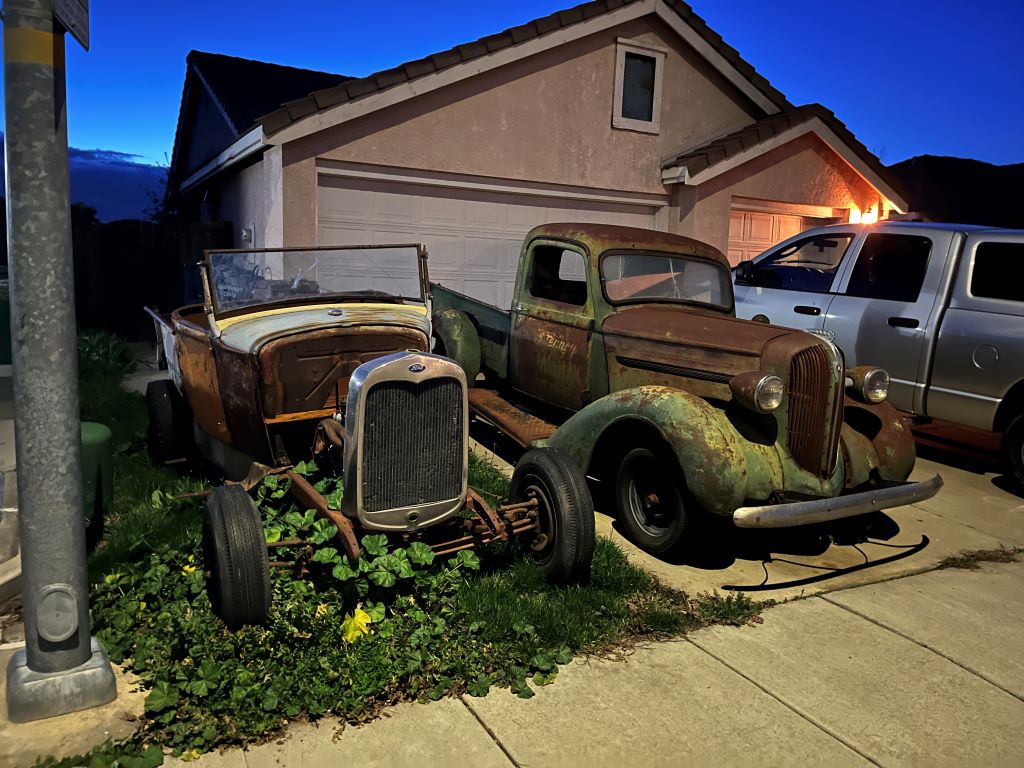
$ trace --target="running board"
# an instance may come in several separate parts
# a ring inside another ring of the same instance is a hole
[[[474,388],[468,389],[468,398],[471,411],[493,425],[521,447],[528,448],[534,441],[550,437],[555,430],[555,426],[523,411],[514,405],[505,400],[493,390]]]

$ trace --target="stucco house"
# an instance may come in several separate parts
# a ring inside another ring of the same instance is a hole
[[[431,278],[484,300],[504,305],[509,299],[522,235],[539,222],[574,220],[627,224],[676,232],[711,243],[739,261],[798,231],[818,223],[879,218],[907,207],[885,168],[830,111],[819,105],[793,106],[682,2],[667,0],[596,0],[367,77],[353,78],[198,52],[190,53],[169,180],[169,193],[187,219],[230,222],[236,247],[270,247],[423,241],[429,249]]]

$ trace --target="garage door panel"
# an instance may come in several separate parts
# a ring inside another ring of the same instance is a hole
[[[430,255],[428,266],[431,279],[452,289],[499,306],[509,306],[523,237],[531,228],[546,222],[587,221],[653,228],[655,207],[644,205],[610,204],[546,197],[341,178],[321,175],[318,193],[317,243],[323,245],[387,244],[401,242],[423,242]]]

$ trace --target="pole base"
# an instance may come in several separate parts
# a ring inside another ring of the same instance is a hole
[[[91,640],[91,657],[80,666],[64,671],[48,673],[35,672],[28,667],[25,649],[17,651],[8,663],[6,687],[8,719],[12,722],[29,722],[103,705],[114,700],[117,695],[115,677],[109,660],[100,642],[94,636]]]

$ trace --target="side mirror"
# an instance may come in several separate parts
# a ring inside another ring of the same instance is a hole
[[[752,261],[747,260],[739,263],[735,269],[735,283],[739,285],[756,285],[756,270]]]

